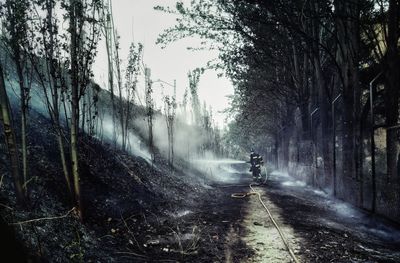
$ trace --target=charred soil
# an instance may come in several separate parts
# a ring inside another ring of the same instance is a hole
[[[54,136],[49,120],[37,113],[32,113],[35,121],[31,126],[29,151],[30,179],[28,184],[29,196],[28,206],[23,208],[17,207],[6,155],[2,150],[0,172],[0,215],[3,220],[2,227],[7,230],[8,235],[1,235],[1,241],[9,246],[0,246],[2,253],[8,253],[14,262],[34,261],[39,262],[208,262],[225,262],[227,243],[234,254],[228,256],[236,262],[241,262],[252,255],[250,251],[239,237],[229,241],[229,231],[233,228],[241,232],[240,220],[243,203],[231,199],[229,192],[209,186],[209,182],[203,174],[189,167],[171,169],[159,154],[155,165],[142,158],[130,155],[94,138],[82,135],[80,143],[80,163],[81,183],[84,214],[84,222],[80,222],[74,213],[59,163],[58,154]],[[26,255],[12,252],[17,251],[26,251]]]

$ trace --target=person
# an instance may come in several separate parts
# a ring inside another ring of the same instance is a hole
[[[257,158],[256,162],[261,165],[265,164],[264,163],[263,159],[261,155],[257,154]]]
[[[249,171],[252,172],[254,178],[255,177],[260,177],[261,173],[261,165],[263,165],[263,158],[257,153],[255,153],[253,149],[251,149],[250,156],[250,162],[251,166]]]
[[[251,149],[250,154],[250,159],[249,163],[251,164],[251,167],[253,167],[256,155],[253,149]],[[251,169],[250,167],[250,171],[251,173]]]

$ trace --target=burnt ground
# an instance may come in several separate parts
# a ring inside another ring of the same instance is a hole
[[[400,226],[380,218],[376,218],[366,212],[351,206],[339,200],[333,199],[325,193],[305,186],[300,182],[286,175],[275,173],[264,189],[263,198],[269,201],[279,208],[280,224],[290,226],[293,230],[295,236],[301,239],[297,244],[301,247],[297,253],[305,262],[400,262]]]
[[[109,262],[291,262],[266,214],[253,195],[243,199],[230,198],[232,193],[249,191],[248,185],[251,181],[244,169],[234,172],[237,167],[215,170],[212,177],[182,164],[179,169],[170,169],[160,155],[155,165],[142,158],[129,155],[93,138],[83,137],[81,143],[81,169],[83,201],[85,210],[85,220],[82,224],[73,213],[67,213],[71,206],[58,162],[57,149],[54,144],[54,136],[45,117],[38,115],[31,125],[30,158],[29,205],[24,208],[17,207],[8,168],[8,160],[2,149],[0,156],[0,215],[1,239],[0,254],[9,256],[11,262]],[[399,227],[331,198],[323,193],[307,187],[290,177],[275,172],[265,186],[257,188],[286,234],[301,262],[400,262],[400,234]],[[59,218],[23,223],[17,223],[27,220],[54,216],[63,216]],[[216,171],[221,174],[218,181],[214,181]],[[271,253],[273,259],[265,261]]]
[[[29,198],[27,207],[17,207],[4,144],[0,144],[0,218],[1,236],[0,254],[5,255],[13,262],[221,262],[225,261],[226,236],[230,229],[243,230],[240,224],[242,207],[246,203],[231,199],[225,191],[211,187],[209,177],[184,163],[172,170],[158,153],[155,165],[143,158],[130,155],[94,138],[83,136],[80,142],[80,166],[82,195],[84,211],[84,223],[80,222],[73,211],[60,166],[55,138],[48,120],[38,113],[32,112],[29,139]],[[229,247],[236,250],[236,262],[242,262],[253,253],[238,239],[229,242]],[[34,218],[34,222],[24,222]]]
[[[267,205],[288,239],[291,246],[300,262],[400,262],[400,225],[375,216],[339,200],[334,199],[323,192],[307,186],[303,183],[287,175],[275,172],[271,175],[267,184],[255,188],[262,194],[262,198]],[[243,199],[234,199],[234,203],[228,202],[227,205],[240,205],[241,216],[235,223],[238,227],[233,230],[234,234],[229,233],[227,243],[232,236],[237,240],[241,240],[238,247],[230,251],[232,255],[230,262],[292,262],[281,240],[263,208],[255,196],[250,196]],[[250,191],[249,187],[245,185],[251,182],[244,176],[234,184],[224,184],[216,185],[217,188],[222,189],[223,196],[228,197],[233,193]],[[245,254],[237,252],[244,248]]]

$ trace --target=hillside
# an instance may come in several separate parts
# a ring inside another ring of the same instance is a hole
[[[218,194],[218,190],[210,188],[211,179],[195,169],[170,168],[161,155],[157,155],[157,163],[153,165],[143,158],[118,150],[106,143],[102,144],[94,137],[82,136],[80,154],[81,180],[85,220],[82,224],[71,210],[71,204],[58,161],[58,155],[54,146],[55,140],[50,121],[42,114],[32,110],[30,114],[30,130],[29,159],[31,175],[29,182],[29,205],[21,210],[17,208],[9,167],[8,158],[3,150],[1,154],[1,181],[0,204],[1,218],[14,229],[19,246],[23,246],[28,258],[38,261],[64,262],[67,257],[73,261],[96,262],[106,259],[107,262],[128,262],[133,258],[146,258],[149,254],[153,258],[191,258],[200,253],[197,249],[208,232],[193,222],[191,217],[196,213],[196,221],[200,220],[197,213],[208,213],[201,208]],[[9,242],[10,236],[2,236],[2,241]],[[9,253],[13,250],[3,250]],[[34,219],[32,222],[23,222]],[[52,219],[48,217],[61,217]],[[5,147],[2,142],[1,148]]]

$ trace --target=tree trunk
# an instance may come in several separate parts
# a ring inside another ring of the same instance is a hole
[[[21,5],[15,4],[11,4],[12,1],[8,0],[6,4],[8,15],[9,23],[18,24],[10,28],[10,37],[8,45],[11,47],[12,58],[13,58],[16,68],[16,72],[18,77],[18,82],[20,90],[21,126],[21,138],[22,158],[23,190],[26,195],[26,186],[28,170],[27,163],[28,165],[27,156],[27,114],[28,108],[29,92],[28,88],[24,84],[24,73],[23,64],[21,64],[25,61],[21,58],[23,53],[26,46],[22,46],[27,34],[27,28],[21,29],[21,27],[27,26],[27,16],[25,16],[25,12],[29,12],[28,11],[22,2]]]
[[[122,150],[126,151],[126,147],[127,135],[125,132],[124,123],[124,111],[123,104],[122,87],[121,70],[119,58],[118,47],[117,43],[115,43],[115,55],[117,75],[117,80],[119,96],[119,117],[121,129],[122,143]],[[115,38],[115,31],[113,27],[114,37],[114,41],[116,41]]]
[[[303,59],[303,68],[301,71],[299,61],[299,56],[295,45],[292,43],[293,55],[293,60],[295,76],[294,83],[298,94],[298,106],[300,110],[301,115],[302,131],[302,138],[307,139],[309,131],[309,109],[308,111],[309,95],[307,81],[307,77],[306,73],[308,64],[308,57],[304,52]]]
[[[27,101],[27,92],[24,83],[23,69],[21,65],[20,56],[18,51],[14,56],[14,60],[16,64],[18,79],[19,86],[20,90],[21,124],[21,138],[22,158],[22,162],[23,184],[23,188],[25,195],[27,192],[27,178],[28,170],[27,163],[28,165],[27,156],[28,152],[27,151],[27,112],[28,108]]]
[[[170,166],[173,166],[174,151],[173,144],[174,143],[173,140],[173,120],[170,120],[170,125],[169,123],[170,127],[169,126],[170,133],[169,137],[170,143]]]
[[[147,113],[148,133],[148,140],[149,150],[151,154],[153,163],[155,162],[155,157],[153,131],[153,122],[154,108],[152,96],[152,91],[150,73],[151,75],[150,70],[149,68],[145,68],[145,83],[146,91],[145,89],[146,95],[146,101]]]
[[[59,148],[60,158],[63,170],[65,180],[66,180],[67,187],[69,192],[72,198],[72,188],[70,179],[70,175],[67,163],[64,144],[64,134],[63,129],[60,123],[60,116],[59,107],[60,107],[58,91],[59,86],[57,84],[57,79],[54,66],[50,61],[51,65],[51,74],[53,81],[53,89],[54,89],[52,98],[53,104],[53,116],[54,114],[53,120],[53,124],[56,130],[56,134]]]
[[[54,126],[56,129],[56,133],[59,149],[60,154],[60,158],[63,170],[64,176],[69,192],[72,198],[72,189],[70,180],[70,176],[67,164],[64,145],[63,131],[60,122],[60,106],[59,87],[58,76],[61,80],[61,70],[62,69],[58,68],[60,74],[58,75],[56,62],[55,61],[54,50],[55,46],[53,26],[53,12],[54,6],[51,0],[46,0],[47,18],[47,25],[49,32],[49,49],[48,64],[50,67],[50,76],[54,85],[50,86],[53,88],[52,96],[53,112],[53,118]]]
[[[321,140],[323,160],[324,178],[325,184],[329,183],[331,176],[332,158],[329,145],[330,141],[330,129],[329,108],[329,104],[326,83],[323,74],[319,57],[315,54],[314,59],[315,74],[318,87],[318,93],[319,111],[320,121],[322,129],[322,136]],[[318,133],[316,131],[316,136]],[[316,137],[318,140],[318,136]]]
[[[359,156],[360,147],[359,128],[358,120],[360,109],[360,93],[358,66],[359,40],[359,4],[358,0],[351,0],[347,1],[337,0],[333,3],[335,4],[337,35],[339,49],[337,53],[337,62],[340,67],[343,90],[344,113],[343,114],[343,135],[342,139],[343,149],[343,162],[342,166],[344,183],[349,185],[349,191],[346,197],[353,204],[359,205],[359,195],[353,193],[358,193],[359,188],[358,181],[358,174],[361,170],[359,164],[360,163]]]
[[[5,137],[7,147],[10,159],[11,165],[11,172],[14,180],[13,180],[16,193],[17,200],[20,204],[24,204],[25,200],[19,172],[19,163],[18,152],[15,133],[12,123],[12,117],[10,105],[7,94],[5,85],[3,71],[1,63],[0,65],[0,120],[3,126]]]
[[[82,209],[80,187],[79,169],[78,146],[78,137],[79,115],[79,88],[78,73],[77,48],[78,42],[77,35],[76,14],[76,10],[77,0],[70,0],[70,27],[71,41],[70,45],[71,67],[71,90],[72,94],[71,101],[71,125],[70,123],[71,131],[70,137],[72,175],[73,175],[74,185],[75,200],[79,217],[82,221]]]
[[[112,39],[111,28],[111,16],[108,12],[105,16],[106,16],[105,32],[106,48],[108,60],[108,78],[109,84],[110,96],[112,107],[112,116],[113,130],[112,141],[114,145],[115,148],[116,146],[116,140],[117,142],[116,133],[116,121],[115,119],[116,109],[114,93],[114,82],[113,63],[112,42],[111,37]]]
[[[279,169],[279,134],[276,134],[274,140],[275,145],[274,146],[274,156],[275,160],[274,160],[276,170],[277,169]]]
[[[306,139],[309,138],[309,112],[308,103],[302,103],[299,108],[300,108],[301,117],[302,129],[302,139]]]
[[[292,137],[293,133],[292,128],[293,130],[294,118],[294,110],[293,106],[288,103],[286,103],[286,108],[285,125],[282,134],[284,134],[285,138],[283,138],[281,148],[282,146],[282,153],[283,159],[281,163],[282,168],[284,169],[288,169],[289,165],[289,153],[290,141]]]

